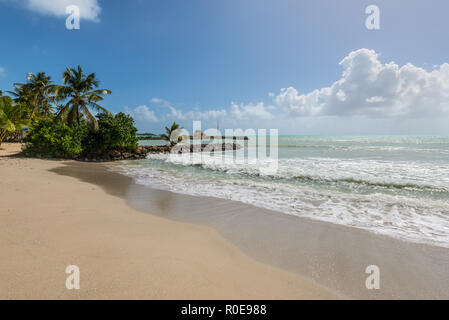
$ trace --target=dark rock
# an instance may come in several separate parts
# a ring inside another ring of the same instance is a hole
[[[220,144],[203,144],[199,145],[187,144],[178,144],[173,147],[169,145],[157,146],[140,146],[137,150],[133,151],[111,150],[107,154],[99,155],[93,154],[81,156],[77,159],[81,161],[102,162],[113,161],[145,159],[148,154],[161,154],[176,153],[180,154],[185,153],[202,152],[229,151],[241,149],[241,145],[234,143],[224,143]]]

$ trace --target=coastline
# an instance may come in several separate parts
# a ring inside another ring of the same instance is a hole
[[[342,296],[297,274],[261,262],[249,257],[210,227],[171,220],[141,212],[130,206],[125,199],[106,192],[96,185],[55,172],[71,166],[82,166],[96,172],[107,172],[102,164],[82,164],[71,161],[28,159],[12,156],[21,149],[18,144],[3,144],[0,148],[0,173],[2,177],[0,211],[0,299],[337,299]],[[65,286],[66,277],[65,270],[68,265],[79,265],[81,274],[81,290],[67,290]]]
[[[6,246],[0,250],[13,258],[0,266],[0,279],[9,279],[0,286],[0,298],[70,298],[189,299],[324,299],[346,298],[369,299],[447,299],[449,295],[449,250],[445,248],[406,242],[359,229],[292,216],[233,201],[214,198],[190,196],[154,189],[134,183],[132,179],[112,170],[115,164],[106,164],[11,158],[0,158],[0,172],[7,179],[2,191],[11,207],[1,204],[0,211],[9,210],[2,216],[1,233]],[[85,292],[68,292],[63,286],[65,277],[62,259],[72,261],[70,257],[81,257],[84,266],[90,268],[88,281],[93,283]],[[371,264],[380,267],[381,290],[367,290],[365,268]],[[48,288],[37,273],[47,265],[39,256],[47,258],[53,266],[43,278],[54,284]],[[58,201],[52,204],[47,191],[60,195],[63,189],[64,203]],[[34,204],[45,195],[48,203]],[[24,283],[19,277],[25,277],[32,284]],[[36,195],[33,186],[42,187]],[[58,274],[59,279],[54,279],[50,271]],[[30,262],[42,265],[34,269]],[[35,218],[27,209],[40,215]],[[39,290],[33,289],[38,279]],[[18,218],[9,211],[22,214]],[[56,271],[54,262],[59,263]]]
[[[176,221],[186,222],[211,227],[250,257],[265,264],[303,276],[346,297],[360,299],[449,299],[449,274],[446,269],[449,264],[449,249],[425,244],[413,243],[355,228],[298,217],[234,201],[208,197],[184,195],[137,184],[130,178],[110,169],[116,165],[92,167],[77,163],[71,163],[53,170],[59,174],[66,175],[100,186],[109,194],[125,199],[128,205],[139,211]],[[367,290],[365,283],[368,276],[365,272],[366,268],[374,264],[380,268],[381,290]]]

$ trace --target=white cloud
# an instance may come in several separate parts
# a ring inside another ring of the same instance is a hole
[[[378,96],[374,96],[372,97],[371,97],[367,99],[366,98],[366,102],[371,103],[381,103],[385,102],[385,99],[382,97]]]
[[[276,98],[276,103],[280,106],[285,108],[289,111],[292,116],[312,116],[316,115],[320,113],[322,108],[318,100],[322,92],[316,90],[306,95],[299,95],[298,91],[292,87],[287,88],[283,88],[280,93]]]
[[[227,115],[227,111],[223,109],[219,110],[214,110],[200,111],[196,111],[189,115],[192,120],[195,120],[195,118],[207,120],[213,120],[225,118]]]
[[[233,102],[230,104],[229,110],[223,109],[197,110],[197,109],[185,112],[173,106],[172,102],[159,98],[152,98],[151,102],[160,105],[168,109],[170,112],[163,117],[164,119],[185,120],[217,120],[224,119],[226,116],[236,120],[252,119],[270,119],[274,116],[267,110],[274,110],[275,106],[265,106],[263,102],[245,105],[241,104],[239,105]]]
[[[339,100],[344,102],[346,100],[346,96],[345,92],[340,89],[337,93],[336,95]]]
[[[67,17],[66,8],[71,5],[77,5],[80,9],[80,15],[81,19],[90,20],[90,21],[99,22],[99,17],[101,10],[101,8],[96,0],[26,0],[26,7],[30,10],[37,12],[41,14],[52,15],[58,17]]]
[[[383,64],[378,60],[379,55],[375,51],[366,49],[361,49],[352,52],[339,63],[344,69],[341,78],[328,87],[318,89],[306,94],[301,94],[293,87],[282,89],[276,100],[277,104],[287,110],[291,116],[299,117],[306,116],[362,116],[376,118],[415,117],[434,117],[449,113],[449,64],[445,63],[430,72],[409,63],[401,67],[393,62]]]
[[[242,120],[246,119],[253,120],[261,119],[268,120],[274,116],[267,110],[269,108],[265,106],[263,102],[255,104],[251,104],[245,105],[241,104],[239,105],[233,102],[230,108],[230,113],[234,118],[238,120]]]
[[[158,121],[158,120],[154,112],[151,110],[145,105],[141,105],[132,110],[127,107],[125,108],[126,112],[138,120],[141,120],[154,122]]]
[[[204,111],[200,110],[196,110],[185,112],[179,109],[177,109],[170,105],[170,113],[164,116],[166,119],[183,120],[213,120],[225,118],[227,114],[227,111],[223,109],[219,110],[206,110]]]
[[[276,103],[270,104],[260,103],[231,103],[229,107],[221,109],[199,109],[191,108],[187,111],[166,100],[159,98],[152,98],[151,103],[163,107],[162,114],[156,118],[161,125],[171,121],[181,122],[186,128],[192,120],[203,120],[205,126],[215,127],[215,121],[219,120],[221,127],[235,128],[236,127],[277,128],[284,133],[319,134],[425,134],[449,133],[447,123],[449,112],[449,64],[445,63],[429,71],[415,66],[410,63],[400,66],[393,62],[383,63],[379,61],[379,55],[373,50],[362,49],[352,52],[340,62],[343,72],[341,78],[327,87],[320,88],[304,94],[299,93],[295,87],[281,89],[279,95],[271,94],[267,95]]]
[[[6,70],[2,67],[0,67],[0,79],[5,77],[6,75]]]
[[[184,120],[186,119],[186,117],[182,111],[183,110],[179,110],[174,107],[170,105],[170,106],[167,107],[170,109],[170,114],[171,115],[167,116],[175,119]]]
[[[187,120],[191,121],[196,120],[212,120],[223,119],[227,116],[227,111],[223,109],[219,110],[194,110],[185,112],[172,106],[171,102],[158,98],[154,98],[150,101],[157,104],[161,104],[165,107],[170,111],[157,118],[156,114],[145,105],[139,106],[133,109],[125,107],[126,114],[127,113],[134,117],[137,122],[155,122],[162,121],[160,122],[173,121],[183,121]]]
[[[175,107],[174,107],[172,103],[166,100],[159,98],[155,97],[150,100],[153,104],[161,105],[166,108],[170,111],[169,113],[164,115],[162,119],[169,120],[169,119],[176,120],[214,120],[224,118],[227,114],[226,110],[223,109],[219,110],[204,110],[206,111],[198,110],[194,110],[185,112]]]

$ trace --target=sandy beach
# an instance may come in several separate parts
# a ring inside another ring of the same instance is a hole
[[[21,149],[19,144],[2,144],[0,148],[0,174],[2,182],[0,186],[0,299],[234,299],[335,299],[344,296],[305,277],[259,261],[250,257],[211,227],[197,224],[175,221],[148,214],[130,206],[124,198],[107,192],[97,185],[72,177],[55,173],[67,166],[74,165],[73,161],[58,161],[20,158],[13,156]],[[81,273],[81,290],[67,290],[65,286],[66,277],[65,270],[68,265],[78,265]],[[85,164],[95,171],[99,164]]]
[[[19,144],[3,144],[1,148],[0,173],[2,177],[0,211],[0,299],[287,299],[449,299],[449,248],[408,242],[360,229],[293,216],[234,201],[207,197],[197,197],[149,188],[120,173],[118,163],[92,163],[31,159],[14,156],[20,149]],[[65,268],[69,265],[78,265],[81,272],[81,290],[67,290],[65,286]],[[380,268],[380,289],[367,290],[365,269],[371,264]]]
[[[94,166],[88,163],[69,162],[52,170],[57,173],[99,186],[109,194],[126,200],[127,204],[136,210],[167,219],[207,226],[216,231],[224,238],[255,260],[280,269],[300,275],[349,298],[362,299],[449,299],[449,294],[449,248],[410,242],[356,228],[289,215],[236,201],[202,196],[193,196],[156,189],[137,183],[131,178],[120,173],[122,169],[119,163]],[[377,266],[379,270],[379,289],[367,290],[366,283],[368,276],[366,270],[368,266]]]
[[[264,316],[274,318],[290,304],[298,315],[305,300],[388,300],[449,300],[449,44],[447,40],[449,1],[380,1],[371,4],[364,1],[102,1],[0,0],[0,25],[8,42],[0,61],[0,300],[145,300],[165,311],[167,305],[177,305],[172,316]],[[280,307],[270,307],[269,300],[289,300]]]

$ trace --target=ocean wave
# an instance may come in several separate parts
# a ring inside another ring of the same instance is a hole
[[[420,190],[428,192],[449,193],[449,164],[441,164],[437,166],[433,163],[419,162],[414,163],[410,162],[375,160],[314,158],[302,159],[280,159],[277,163],[277,170],[269,173],[261,169],[271,164],[274,160],[270,159],[258,160],[252,163],[234,163],[231,158],[226,161],[221,156],[212,156],[203,154],[198,156],[184,155],[149,155],[148,159],[160,160],[174,165],[198,167],[207,170],[236,175],[240,175],[275,180],[322,183],[338,183],[350,185],[390,189]]]
[[[373,181],[359,179],[353,178],[349,178],[333,179],[309,176],[295,176],[288,179],[310,182],[308,181],[326,183],[326,182],[335,183],[343,183],[359,185],[374,187],[399,189],[418,190],[432,192],[445,192],[449,193],[449,189],[445,187],[437,187],[429,185],[424,184],[406,183],[408,182],[401,183]]]
[[[398,145],[386,146],[360,145],[359,146],[335,145],[327,145],[305,144],[288,144],[282,143],[277,145],[279,148],[294,149],[308,149],[345,151],[358,151],[377,152],[381,152],[385,151],[389,152],[393,152],[426,153],[438,154],[445,155],[449,154],[449,149],[437,148],[429,148],[425,146],[418,147],[409,145],[405,146],[396,146]]]
[[[293,186],[276,181],[250,180],[235,176],[228,176],[218,179],[208,176],[199,176],[194,172],[175,171],[139,165],[124,165],[121,169],[123,173],[133,178],[137,183],[159,189],[196,196],[207,196],[237,201],[297,216],[364,229],[377,233],[399,238],[409,241],[449,247],[449,202],[442,200],[426,200],[412,197],[375,192],[368,195],[345,193],[334,190],[318,190],[309,185],[299,185]]]
[[[359,228],[411,241],[449,247],[449,158],[449,139],[440,137],[384,137],[366,138],[328,137],[324,138],[308,137],[279,137],[279,159],[248,159],[236,162],[236,157],[244,155],[243,150],[226,153],[206,153],[171,155],[148,155],[148,160],[123,166],[123,172],[132,177],[137,183],[160,189],[197,196],[207,196],[238,201],[288,214]],[[268,171],[263,169],[275,165],[276,170]]]

